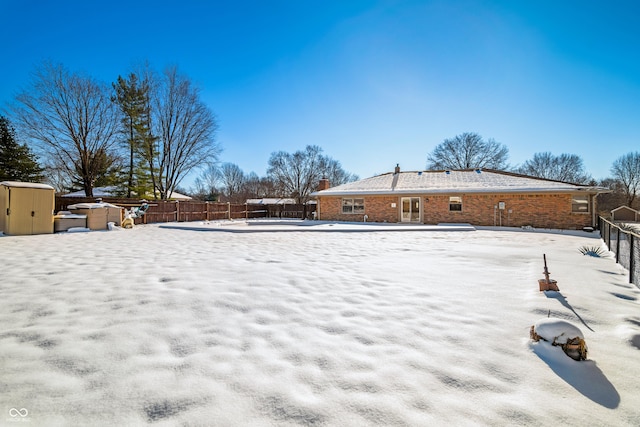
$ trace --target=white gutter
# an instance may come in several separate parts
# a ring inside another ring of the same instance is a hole
[[[407,189],[395,191],[393,190],[357,190],[335,191],[323,190],[323,191],[311,193],[311,195],[316,197],[337,196],[356,196],[379,195],[386,195],[390,196],[397,195],[422,195],[462,193],[469,194],[493,194],[497,193],[504,194],[515,194],[530,193],[528,194],[567,193],[584,192],[588,194],[596,194],[608,191],[602,191],[591,188],[542,188],[534,189],[533,188],[489,188],[484,189],[464,188],[428,189]]]

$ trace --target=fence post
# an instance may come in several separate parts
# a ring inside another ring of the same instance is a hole
[[[620,231],[622,231],[618,228],[616,228],[616,237],[617,235],[616,242],[616,263],[619,263],[620,241]]]
[[[636,270],[639,260],[635,248],[638,244],[638,239],[639,235],[633,232],[627,232],[622,230],[616,225],[601,217],[600,216],[601,232],[606,233],[600,236],[605,242],[609,250],[616,252],[616,263],[620,263],[620,237],[623,232],[625,236],[628,236],[629,246],[629,263],[628,267],[629,273],[629,283],[635,284],[636,286],[640,287],[639,279]],[[611,248],[611,233],[616,232],[616,248]]]
[[[245,220],[249,219],[248,218],[248,206],[246,202],[245,204]]]
[[[176,215],[176,222],[180,222],[179,202],[178,200],[177,200],[173,203],[175,203]]]
[[[598,216],[598,229],[600,232],[601,236],[603,239],[604,241],[604,234],[603,225],[604,227],[603,218],[600,216]]]
[[[231,220],[231,209],[230,202],[227,202],[227,209],[228,215],[228,219]]]
[[[635,266],[634,247],[635,239],[634,235],[631,233],[629,234],[630,244],[629,243],[630,250],[629,257],[630,261],[629,272],[629,283],[634,284],[635,277],[634,276]]]

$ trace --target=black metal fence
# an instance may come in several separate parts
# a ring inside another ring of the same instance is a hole
[[[629,283],[634,284],[640,288],[640,235],[628,229],[621,224],[615,224],[599,216],[599,226],[601,237],[611,252],[614,252],[616,256],[616,261],[629,271]]]

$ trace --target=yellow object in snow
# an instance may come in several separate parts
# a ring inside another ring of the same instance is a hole
[[[122,227],[125,228],[133,228],[134,224],[134,219],[130,217],[126,217],[122,222]]]

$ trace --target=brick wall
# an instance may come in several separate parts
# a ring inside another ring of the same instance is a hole
[[[422,206],[422,222],[426,224],[449,223],[468,223],[481,226],[491,226],[498,225],[514,227],[529,226],[536,228],[579,229],[586,226],[592,226],[592,213],[571,213],[571,194],[448,194],[446,195],[420,195]],[[367,215],[370,222],[400,222],[401,198],[396,196],[369,196],[365,198],[365,213],[356,215],[342,213],[342,197],[320,197],[319,202],[320,219],[339,221],[363,221],[363,216]],[[449,199],[451,195],[462,197],[462,211],[449,211]],[[500,202],[504,202],[505,210],[494,209]]]
[[[319,198],[318,203],[320,215],[319,219],[323,220],[353,222],[360,222],[364,221],[364,215],[367,215],[367,221],[374,222],[389,222],[394,223],[399,221],[399,199],[395,196],[372,196],[368,197],[364,197],[365,206],[365,210],[364,214],[346,214],[342,213],[342,197],[325,197]],[[394,202],[397,207],[391,207]]]

